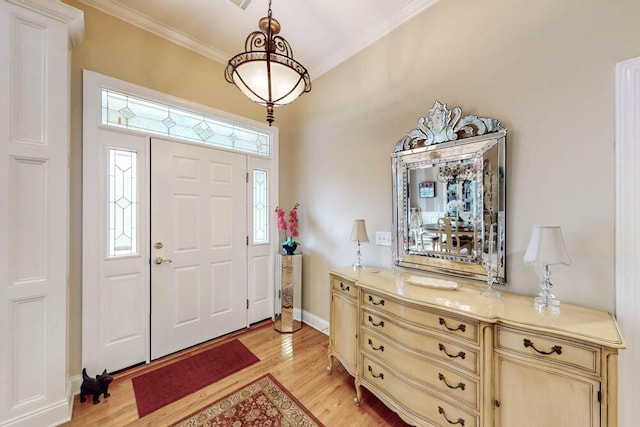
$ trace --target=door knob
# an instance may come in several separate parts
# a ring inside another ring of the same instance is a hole
[[[156,257],[154,260],[154,264],[159,265],[165,263],[170,263],[173,261],[170,259],[164,259],[161,257]]]

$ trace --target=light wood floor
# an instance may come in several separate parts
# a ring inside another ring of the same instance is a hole
[[[329,337],[304,324],[302,329],[292,334],[281,334],[273,329],[270,321],[240,333],[224,337],[148,364],[115,375],[109,390],[111,397],[104,399],[97,405],[93,405],[89,397],[85,403],[79,402],[79,395],[75,396],[72,420],[66,426],[164,426],[176,421],[202,408],[266,373],[270,373],[327,427],[388,426],[407,426],[399,417],[363,388],[363,400],[359,408],[352,403],[355,392],[352,378],[336,359],[332,374],[327,373],[328,360],[327,355]],[[139,419],[131,381],[133,377],[205,350],[220,343],[236,337],[259,358],[259,362]]]

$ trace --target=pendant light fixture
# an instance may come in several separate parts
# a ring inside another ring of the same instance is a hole
[[[268,16],[260,19],[258,25],[260,31],[255,31],[249,34],[245,42],[245,51],[231,58],[225,70],[225,80],[236,85],[248,98],[267,107],[266,119],[270,126],[274,120],[274,107],[287,104],[293,101],[302,94],[311,90],[311,83],[309,74],[305,67],[293,59],[292,47],[284,38],[278,35],[281,28],[279,22],[272,17],[271,0],[269,0]]]

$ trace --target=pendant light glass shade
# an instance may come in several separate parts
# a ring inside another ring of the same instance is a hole
[[[270,126],[274,120],[273,110],[275,106],[285,105],[293,101],[302,94],[311,90],[311,82],[308,72],[305,67],[293,59],[293,55],[291,47],[285,39],[277,35],[280,30],[280,23],[272,17],[271,0],[269,4],[268,16],[263,18],[259,22],[260,31],[251,32],[245,42],[245,51],[231,58],[225,70],[225,79],[229,82],[234,84],[250,99],[267,107],[267,120]]]

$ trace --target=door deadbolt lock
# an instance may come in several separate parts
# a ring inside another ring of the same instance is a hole
[[[170,259],[164,259],[161,257],[156,257],[154,260],[154,264],[159,265],[165,263],[170,263],[173,261]]]
[[[155,242],[154,244],[154,248],[157,249],[162,249],[163,247],[163,243],[161,242]]]

